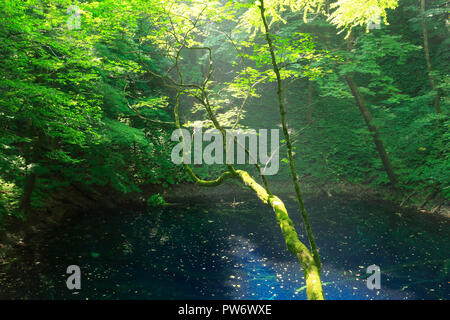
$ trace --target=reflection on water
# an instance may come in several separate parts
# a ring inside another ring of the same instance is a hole
[[[237,206],[224,203],[200,204],[190,207],[170,207],[144,212],[130,210],[85,216],[80,220],[41,235],[33,240],[33,245],[27,247],[12,266],[0,270],[0,298],[91,299],[305,299],[304,278],[299,263],[287,250],[272,210],[253,199]],[[447,220],[412,212],[401,212],[381,203],[320,200],[308,202],[312,226],[317,239],[323,264],[322,278],[326,299],[448,299],[450,295],[449,280],[450,224]],[[82,273],[82,289],[77,292],[66,290],[66,267],[72,264],[80,265]],[[381,290],[369,290],[366,286],[366,268],[373,263],[381,267]],[[302,240],[306,241],[296,204],[288,201],[287,206]]]

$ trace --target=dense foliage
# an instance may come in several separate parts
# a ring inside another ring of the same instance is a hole
[[[1,21],[1,55],[2,59],[0,83],[1,89],[0,100],[1,110],[0,143],[1,191],[0,215],[7,213],[25,213],[32,207],[45,206],[55,189],[70,185],[86,188],[95,185],[107,185],[123,192],[137,190],[141,183],[173,183],[176,175],[175,169],[167,156],[168,135],[165,122],[170,119],[170,108],[163,95],[164,89],[159,82],[145,72],[143,67],[156,70],[165,61],[157,56],[142,62],[131,51],[145,35],[146,21],[136,21],[125,26],[120,19],[114,20],[108,15],[116,11],[118,15],[125,9],[115,2],[90,3],[85,5],[81,29],[69,29],[66,11],[71,2],[65,1],[3,1],[0,9]]]
[[[175,89],[161,77],[166,73],[178,80],[175,70],[170,68],[177,45],[211,48],[214,71],[208,89],[220,121],[225,127],[254,128],[275,128],[280,125],[274,77],[256,8],[254,1],[170,1],[144,0],[97,1],[2,0],[0,8],[0,217],[7,215],[25,216],[34,208],[44,207],[55,192],[69,186],[86,190],[98,186],[106,186],[122,192],[139,191],[140,186],[151,183],[167,186],[190,179],[183,169],[175,166],[170,159],[174,121]],[[294,137],[295,161],[300,180],[322,187],[331,182],[348,182],[376,187],[393,183],[387,173],[390,164],[397,189],[413,196],[450,198],[449,173],[450,166],[448,104],[448,30],[446,1],[425,1],[425,11],[417,0],[383,1],[382,7],[370,7],[370,1],[273,1],[265,1],[271,26],[274,33],[274,44],[285,84],[284,96],[290,130]],[[186,83],[200,83],[210,70],[208,52],[204,50],[182,50],[180,66]],[[197,93],[193,89],[182,98],[181,116],[185,125],[212,125],[193,97]],[[193,168],[203,177],[214,176],[218,166]],[[176,39],[190,28],[183,15],[198,23],[186,39]],[[360,110],[369,110],[372,121],[366,124]],[[287,179],[287,164],[279,174],[271,179]],[[149,200],[151,204],[164,202],[159,196]],[[354,99],[356,89],[364,102]]]

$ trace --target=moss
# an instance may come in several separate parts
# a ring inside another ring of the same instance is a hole
[[[307,286],[307,297],[311,300],[324,300],[320,276],[320,272],[311,253],[308,249],[299,239],[292,221],[289,216],[283,202],[277,197],[268,194],[264,188],[260,185],[245,171],[237,170],[237,173],[245,185],[249,186],[257,195],[260,200],[272,207],[275,213],[288,249],[292,253],[297,257],[302,266]]]

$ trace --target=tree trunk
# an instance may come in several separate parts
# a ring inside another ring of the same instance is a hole
[[[433,73],[430,56],[429,45],[428,32],[426,24],[425,15],[425,0],[421,0],[421,10],[422,28],[424,44],[424,51],[428,74],[431,88],[435,93],[434,106],[437,113],[441,113],[440,104],[440,97],[436,85]]]
[[[36,183],[37,176],[36,175],[33,167],[34,165],[40,157],[39,150],[39,146],[41,142],[41,136],[36,131],[30,118],[23,124],[25,135],[33,140],[29,145],[25,145],[23,152],[25,160],[26,166],[26,174],[23,187],[23,192],[19,201],[19,211],[28,214],[31,208],[31,199]],[[31,165],[31,170],[27,168]]]
[[[272,207],[275,213],[287,246],[288,250],[295,255],[301,264],[303,271],[306,283],[307,298],[310,300],[324,300],[324,299],[320,276],[320,270],[316,262],[314,257],[303,243],[299,240],[292,221],[289,216],[284,204],[278,197],[268,194],[266,190],[260,185],[245,171],[237,170],[237,172],[243,183],[253,190],[261,201]]]
[[[385,170],[389,178],[390,182],[395,186],[397,182],[397,179],[389,157],[386,151],[383,143],[379,136],[378,129],[372,123],[372,117],[370,111],[366,105],[364,100],[354,80],[350,75],[346,75],[345,77],[358,106],[363,117],[374,140],[375,145],[383,164]]]
[[[20,199],[19,210],[24,213],[28,214],[31,208],[31,197],[34,190],[35,185],[36,181],[36,174],[34,173],[30,173],[26,176],[25,180],[23,193]]]
[[[20,199],[19,204],[19,210],[24,213],[28,214],[31,208],[31,199],[36,183],[37,176],[36,175],[33,168],[31,168],[31,171],[27,168],[26,175],[24,182],[23,192]],[[39,153],[36,149],[39,142],[38,138],[37,141],[30,146],[28,153],[28,161],[26,161],[27,167],[31,165],[33,166],[39,157]]]
[[[273,44],[271,35],[265,14],[264,0],[260,0],[260,4],[259,6],[261,17],[264,27],[266,40],[271,58],[272,67],[277,79],[277,92],[279,109],[283,132],[286,142],[287,152],[292,181],[294,186],[301,213],[314,259],[317,267],[320,271],[321,265],[318,250],[306,210],[303,199],[293,158],[293,149],[287,123],[286,112],[283,101],[283,92],[282,81],[279,67],[276,60],[275,51]]]

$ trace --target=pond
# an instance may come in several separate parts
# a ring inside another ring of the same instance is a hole
[[[0,271],[0,298],[47,299],[306,299],[302,270],[296,258],[286,250],[284,241],[272,210],[255,199],[246,200],[226,202],[222,200],[191,204],[176,205],[158,209],[144,210],[121,209],[114,212],[95,213],[78,217],[64,225],[34,237],[31,244],[24,248],[14,263]],[[364,201],[351,201],[323,198],[307,202],[312,226],[318,244],[323,265],[322,278],[326,299],[450,299],[449,273],[450,263],[450,223],[448,219],[398,209],[387,203]],[[77,264],[81,269],[81,290],[71,291],[66,288],[66,267]],[[381,268],[381,288],[370,290],[366,286],[367,267],[374,264]],[[306,241],[297,203],[287,199],[286,205],[302,241]]]

